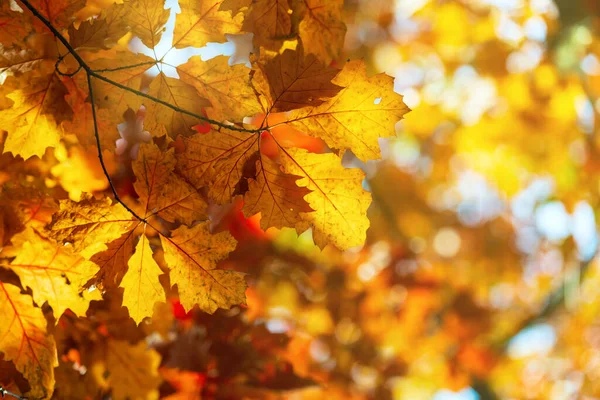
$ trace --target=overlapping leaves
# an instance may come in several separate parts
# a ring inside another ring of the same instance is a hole
[[[224,34],[253,33],[257,51],[250,66],[229,66],[225,57],[204,61],[196,57],[177,67],[179,79],[160,73],[148,84],[144,74],[159,61],[128,51],[125,44],[134,36],[151,49],[160,41],[170,14],[163,1],[131,0],[109,4],[92,18],[77,17],[91,12],[82,1],[63,0],[42,6],[36,1],[24,3],[25,8],[0,6],[0,21],[22,20],[18,28],[28,40],[14,39],[0,23],[0,69],[7,78],[0,89],[0,118],[7,133],[3,151],[27,159],[49,157],[48,148],[63,145],[96,148],[106,158],[113,157],[117,123],[143,123],[124,116],[144,107],[143,127],[152,137],[151,143],[130,143],[129,159],[119,159],[121,169],[129,171],[134,181],[129,196],[113,199],[106,192],[84,195],[80,201],[63,200],[46,227],[24,225],[11,232],[12,251],[1,254],[3,265],[19,278],[22,289],[31,288],[32,297],[21,294],[16,286],[4,282],[3,317],[20,323],[21,330],[1,335],[0,349],[45,396],[52,392],[53,342],[42,336],[46,328],[39,306],[50,305],[56,320],[69,309],[77,316],[85,316],[92,300],[100,300],[106,291],[122,291],[122,303],[136,323],[152,315],[157,303],[166,302],[167,284],[176,288],[185,311],[196,306],[207,313],[245,303],[245,274],[219,266],[238,245],[230,232],[214,232],[210,220],[211,206],[243,201],[242,212],[248,217],[260,214],[262,229],[291,227],[302,233],[311,227],[316,244],[346,249],[363,244],[369,224],[366,214],[372,196],[362,186],[365,175],[361,170],[344,168],[341,156],[348,150],[364,161],[379,158],[378,138],[394,135],[394,124],[409,110],[392,90],[392,79],[384,75],[367,76],[363,61],[351,61],[340,69],[329,64],[338,57],[346,28],[341,19],[341,2],[264,0],[258,1],[180,1],[171,47],[203,46],[210,41],[224,41]],[[286,42],[294,42],[295,50],[284,50]],[[30,345],[14,350],[18,341]],[[109,173],[102,158],[102,171]]]

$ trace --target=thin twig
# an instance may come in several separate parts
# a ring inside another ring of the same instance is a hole
[[[22,400],[26,400],[28,399],[19,395],[9,391],[0,386],[0,395],[3,399],[6,396],[11,396],[17,399]]]
[[[150,100],[178,112],[189,115],[200,120],[231,130],[256,134],[262,131],[259,129],[250,129],[242,128],[208,118],[202,115],[180,108],[160,99],[137,90],[131,88],[114,81],[102,75],[90,67],[70,44],[64,36],[53,26],[51,22],[47,19],[31,4],[29,0],[19,0],[24,6],[32,12],[34,16],[40,20],[66,48],[88,75],[106,82],[121,89]]]
[[[91,71],[95,73],[109,72],[113,72],[130,69],[136,68],[141,66],[150,65],[154,65],[158,63],[163,63],[160,61],[155,60],[151,61],[141,62],[140,63],[129,65],[112,68],[96,69]]]
[[[98,157],[105,176],[106,176],[110,187],[116,200],[121,204],[137,219],[142,222],[147,223],[146,219],[139,216],[122,201],[117,193],[116,189],[113,183],[109,173],[107,169],[103,158],[98,127],[93,92],[93,87],[90,74],[87,74],[87,80],[92,112],[94,133],[95,138],[98,152]]]
[[[128,206],[119,196],[113,183],[104,161],[100,139],[93,91],[92,78],[95,78],[116,87],[164,106],[178,112],[229,130],[256,134],[262,131],[261,129],[248,129],[230,124],[217,121],[181,108],[173,105],[165,101],[121,84],[102,75],[101,72],[111,72],[148,64],[157,64],[159,61],[141,63],[133,65],[108,69],[95,70],[91,68],[71,45],[65,37],[53,26],[51,22],[32,5],[29,0],[19,0],[35,17],[42,22],[65,47],[78,63],[79,67],[73,73],[65,73],[60,71],[59,66],[65,55],[61,55],[56,62],[56,70],[59,75],[72,77],[83,69],[86,75],[92,111],[94,134],[100,163],[104,174],[108,182],[116,201],[131,213],[131,215],[141,222],[148,223],[146,219],[141,217]]]

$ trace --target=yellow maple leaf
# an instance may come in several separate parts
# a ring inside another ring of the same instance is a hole
[[[0,111],[0,118],[3,122],[2,128],[9,132],[4,147],[4,151],[19,155],[26,159],[35,156],[42,157],[47,147],[55,147],[59,142],[61,135],[60,122],[72,118],[72,110],[65,100],[67,91],[56,72],[47,73],[36,71],[28,74],[28,85],[10,93],[6,96],[14,102],[13,106]]]
[[[236,186],[242,177],[245,164],[258,150],[259,136],[246,133],[222,129],[217,132],[212,131],[204,135],[197,135],[184,139],[185,151],[178,158],[178,171],[197,188],[209,185],[209,197],[221,205],[230,201],[236,191]]]
[[[234,305],[245,304],[245,295],[246,285],[244,274],[234,271],[217,269],[217,263],[228,255],[236,246],[236,240],[227,232],[211,234],[209,230],[210,222],[206,221],[191,228],[182,227],[174,231],[171,238],[161,236],[165,259],[170,269],[171,284],[177,286],[181,303],[186,311],[190,310],[196,304],[205,312],[214,313],[217,308],[229,308]]]
[[[108,383],[112,389],[112,395],[116,400],[127,399],[136,400],[155,399],[159,398],[158,388],[161,382],[161,380],[158,370],[161,360],[160,354],[155,349],[149,349],[145,341],[141,341],[135,345],[132,345],[126,341],[110,340],[107,346],[106,363],[105,367],[108,373]],[[97,371],[103,375],[106,371]]]
[[[120,286],[124,289],[123,298],[123,305],[127,307],[132,318],[138,324],[146,317],[152,315],[155,303],[160,302],[164,302],[166,299],[164,290],[158,278],[163,273],[154,259],[148,240],[144,233],[138,242],[135,252],[129,260],[127,273],[123,276]]]
[[[28,395],[35,398],[49,399],[53,393],[55,380],[54,375],[54,368],[57,364],[56,346],[53,337],[47,333],[46,320],[40,308],[34,306],[32,298],[28,295],[21,294],[18,287],[0,281],[0,315],[3,322],[0,326],[0,348],[6,359],[12,360],[17,368],[29,382],[31,389]]]
[[[291,9],[287,0],[253,0],[247,11],[242,28],[246,31],[254,33],[254,42],[257,47],[265,47],[276,51],[280,46],[280,41],[288,37],[291,33],[292,28]]]
[[[69,201],[60,201],[60,211],[53,216],[53,221],[48,227],[49,235],[61,243],[68,242],[72,244],[75,251],[93,254],[106,248],[104,244],[119,238],[133,227],[135,221],[129,212],[120,204],[113,204],[109,198],[98,200],[88,196],[79,202]]]
[[[343,47],[346,29],[342,16],[343,0],[302,0],[300,3],[299,13],[304,15],[299,27],[299,34],[303,44],[306,46],[306,51],[315,55],[318,59],[327,64],[338,58]]]
[[[134,35],[140,38],[146,46],[153,48],[159,43],[162,33],[165,29],[165,25],[170,15],[170,10],[165,8],[165,0],[131,0],[123,2],[123,5],[128,24],[131,28]]]
[[[98,268],[94,263],[87,261],[81,256],[73,252],[70,246],[64,246],[51,242],[29,227],[23,232],[15,236],[15,240],[23,243],[17,257],[8,265],[19,277],[23,286],[32,288],[34,301],[41,305],[47,301],[53,310],[57,321],[67,308],[79,316],[84,316],[89,306],[89,301],[102,299],[99,291],[85,292],[80,293],[79,288],[97,272]]]
[[[298,187],[296,181],[301,177],[282,173],[281,166],[266,157],[261,157],[256,163],[256,179],[250,179],[248,183],[248,190],[244,198],[243,212],[249,216],[259,213],[261,214],[261,227],[265,229],[272,227],[280,228],[285,227],[293,227],[301,221],[300,213],[314,211],[303,198],[311,191],[304,187]]]
[[[356,60],[348,63],[332,82],[345,88],[337,96],[316,107],[306,108],[293,111],[286,122],[307,134],[321,138],[332,148],[344,150],[349,149],[359,158],[364,161],[381,158],[378,139],[395,135],[395,125],[409,110],[402,100],[402,96],[393,91],[393,78],[384,74],[379,74],[371,77],[367,76],[363,60]]]
[[[111,50],[111,51],[98,53],[98,57],[89,61],[90,67],[101,72],[97,72],[107,78],[119,84],[135,90],[140,90],[144,74],[153,64],[153,59],[140,53],[136,54],[129,52],[117,51]],[[94,98],[94,104],[100,108],[109,108],[111,112],[106,115],[112,123],[117,124],[121,122],[123,115],[128,108],[138,110],[142,104],[142,98],[130,92],[117,87],[99,79],[92,79]],[[76,75],[79,87],[87,94],[88,93],[87,80],[84,74]],[[108,71],[104,70],[116,68],[115,59],[119,59],[119,66],[129,66],[123,69]],[[92,136],[92,131],[88,130],[90,136]]]
[[[341,165],[341,161],[335,154],[313,154],[301,149],[284,149],[281,159],[285,172],[302,177],[297,183],[299,187],[304,187],[312,191],[305,198],[315,211],[300,213],[303,220],[309,222],[314,229],[313,236],[316,244],[323,247],[330,242],[343,250],[363,244],[366,238],[366,231],[370,224],[366,216],[366,212],[371,202],[371,195],[362,188],[362,182],[365,175],[360,169],[346,169]]]
[[[150,83],[148,94],[179,108],[198,115],[202,115],[203,108],[212,106],[209,101],[199,96],[194,87],[178,79],[168,77],[161,73]],[[192,127],[203,122],[202,119],[177,111],[155,102],[150,102],[147,107],[147,116],[144,123],[147,130],[154,136],[161,136],[163,127],[169,135],[173,138],[179,135],[189,136],[195,132]]]
[[[174,148],[163,152],[154,144],[145,144],[140,147],[139,155],[133,165],[133,170],[137,178],[134,187],[145,210],[143,215],[146,219],[152,216],[156,215],[169,221],[178,221],[189,225],[198,220],[205,220],[207,204],[198,191],[181,177],[173,172],[176,162]]]
[[[178,48],[184,48],[190,46],[199,48],[204,46],[209,42],[224,42],[226,32],[234,34],[240,32],[242,18],[239,16],[232,17],[231,12],[219,10],[223,0],[180,0],[179,5],[181,9],[181,13],[177,15],[174,32],[173,41],[173,47]]]
[[[342,88],[330,81],[339,73],[337,69],[325,65],[318,61],[314,55],[305,56],[301,46],[296,50],[286,50],[281,54],[274,57],[269,57],[262,54],[257,63],[259,69],[252,79],[259,92],[267,97],[271,112],[282,112],[304,107],[313,107],[318,106],[328,99],[335,96]]]
[[[107,249],[95,254],[89,259],[99,267],[98,273],[92,278],[85,283],[84,287],[89,289],[92,285],[100,288],[105,288],[116,287],[123,277],[127,270],[129,260],[134,251],[134,238],[135,240],[134,230],[132,229],[113,241],[106,244]]]
[[[241,122],[243,118],[261,112],[261,106],[253,89],[248,83],[250,79],[250,69],[244,65],[229,66],[225,56],[220,56],[204,62],[199,56],[194,56],[186,63],[177,67],[181,80],[195,87],[200,95],[209,100],[212,106],[206,111],[211,118],[222,121]]]

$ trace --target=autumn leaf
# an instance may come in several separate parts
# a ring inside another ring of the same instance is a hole
[[[140,1],[129,1],[124,4],[118,4],[114,3],[108,8],[103,10],[99,17],[84,21],[76,28],[74,24],[69,27],[69,34],[70,44],[77,49],[88,49],[93,50],[104,49],[108,49],[114,46],[118,40],[128,32],[131,24],[130,16],[136,3],[139,9]],[[152,30],[152,21],[141,21],[147,25],[148,34],[144,35],[143,28],[139,27],[139,18],[137,21],[137,31],[142,35],[139,37],[151,42],[155,39],[157,44],[160,36],[160,26],[166,22],[165,15],[168,19],[169,12],[166,10],[159,11],[158,7],[155,11],[154,22],[158,27]],[[138,17],[144,14],[137,11]],[[160,6],[160,1],[155,3]]]
[[[320,63],[315,56],[311,55],[305,57],[301,47],[296,50],[286,50],[281,54],[271,58],[266,56],[258,60],[257,64],[260,72],[254,75],[253,80],[260,92],[267,96],[271,112],[278,112],[287,111],[299,108],[319,106],[328,99],[335,96],[342,88],[330,81],[338,74],[338,70]]]
[[[47,301],[52,308],[57,320],[68,308],[79,316],[84,316],[89,306],[89,301],[102,299],[99,291],[86,292],[80,293],[79,289],[88,279],[96,273],[98,267],[72,251],[71,247],[57,244],[45,238],[33,229],[29,228],[16,236],[14,240],[23,242],[22,250],[8,267],[14,271],[19,277],[23,286],[32,288],[33,298],[40,305]]]
[[[0,324],[0,347],[6,359],[13,361],[16,367],[30,383],[31,390],[27,395],[37,398],[49,398],[54,390],[54,368],[57,364],[56,351],[54,339],[46,330],[46,321],[40,308],[33,306],[33,300],[29,295],[21,294],[19,288],[11,284],[0,282],[0,314],[4,323]]]
[[[129,230],[120,237],[106,244],[107,249],[95,254],[89,259],[99,267],[99,271],[89,281],[85,283],[84,288],[88,288],[95,286],[100,289],[114,287],[121,281],[128,268],[128,262],[134,251],[134,238],[135,240],[134,230]]]
[[[112,394],[115,399],[147,399],[158,398],[158,390],[161,380],[157,370],[161,360],[160,354],[155,349],[148,349],[147,345],[144,340],[134,345],[124,341],[112,340],[107,344],[106,370],[108,377],[108,382],[112,390]]]
[[[32,0],[31,3],[40,13],[43,17],[52,22],[54,27],[58,29],[59,31],[67,28],[72,23],[77,12],[85,6],[85,0],[58,0],[50,2],[46,0]],[[38,30],[48,32],[48,28],[30,14],[30,12],[27,8],[21,7],[27,16],[33,20],[33,24],[36,25]]]
[[[153,48],[158,44],[166,23],[170,14],[170,10],[165,9],[165,0],[130,0],[123,3],[125,14],[126,12],[128,24],[132,27],[132,32],[135,36],[139,37],[146,46]]]
[[[259,136],[246,133],[222,129],[221,131],[213,132],[203,135],[197,135],[184,139],[185,149],[182,155],[178,157],[178,171],[197,188],[209,186],[208,196],[221,205],[229,202],[236,191],[237,184],[244,175],[244,167],[246,163],[258,150],[258,145]]]
[[[155,61],[151,58],[140,53],[136,54],[129,52],[116,51],[114,49],[107,52],[97,52],[97,58],[90,61],[90,66],[109,79],[133,90],[140,90],[144,74],[152,65]],[[103,114],[99,122],[101,125],[104,121],[115,124],[122,122],[123,114],[129,109],[138,110],[142,104],[142,99],[136,95],[99,79],[92,79],[94,98],[94,103],[98,108],[110,109],[109,113]],[[78,85],[84,93],[88,94],[87,81],[84,75],[77,75]],[[119,66],[128,68],[113,70],[116,66],[114,59],[119,59]],[[89,135],[93,136],[92,130],[87,130]],[[107,134],[105,129],[102,129],[103,136]]]
[[[364,161],[381,158],[378,139],[395,135],[395,125],[409,110],[402,100],[402,96],[393,91],[393,78],[383,74],[367,77],[364,62],[358,60],[347,63],[332,83],[344,87],[337,96],[316,107],[300,109],[292,112],[287,123],[307,134],[321,138],[332,148],[342,150],[349,149],[359,158]]]
[[[291,17],[291,9],[287,0],[253,0],[244,19],[243,29],[254,33],[254,42],[257,47],[264,47],[275,50],[281,45],[278,42],[288,37],[291,33],[292,24]]]
[[[333,154],[311,154],[304,150],[290,148],[284,150],[281,159],[284,171],[302,178],[297,182],[298,186],[303,187],[312,192],[304,198],[315,211],[311,212],[304,212],[300,214],[303,220],[309,222],[314,229],[313,236],[316,244],[322,247],[331,243],[344,250],[353,247],[362,245],[366,237],[366,231],[369,226],[369,221],[366,216],[366,212],[371,202],[371,195],[362,188],[362,182],[365,176],[363,172],[357,169],[347,169],[342,167],[340,158]]]
[[[244,198],[243,212],[249,217],[257,213],[261,213],[261,227],[265,229],[272,227],[280,228],[296,226],[301,220],[300,214],[314,211],[309,205],[304,198],[311,191],[304,187],[299,187],[296,183],[300,176],[288,175],[283,173],[280,166],[266,157],[261,157],[256,163],[256,178],[248,181],[249,188]]]
[[[160,302],[165,302],[166,299],[164,290],[158,278],[162,273],[161,269],[153,258],[153,254],[148,240],[143,233],[140,238],[136,247],[135,252],[129,260],[127,273],[123,276],[120,286],[124,289],[123,300],[123,305],[127,307],[130,315],[138,325],[145,317],[152,315],[155,303]]]
[[[19,76],[22,74],[32,70],[35,68],[50,68],[50,66],[43,66],[42,64],[50,62],[54,63],[54,59],[53,54],[48,54],[38,49],[26,48],[22,48],[17,46],[6,48],[0,44],[0,72],[9,76]]]
[[[143,144],[140,149],[137,159],[133,164],[133,170],[137,178],[134,187],[144,208],[144,219],[155,215],[172,222],[177,221],[190,225],[195,221],[206,219],[206,202],[196,188],[174,172],[176,160],[173,148],[163,153],[155,144]]]
[[[60,211],[54,215],[52,223],[48,227],[48,234],[60,243],[72,243],[74,251],[86,251],[93,254],[106,248],[105,244],[117,239],[130,230],[135,223],[130,213],[120,204],[112,204],[111,200],[107,198],[99,200],[89,196],[78,202],[68,201],[60,201]]]
[[[314,54],[318,59],[327,64],[338,58],[343,47],[346,30],[342,17],[343,0],[301,0],[298,13],[305,15],[299,25],[299,35],[308,53]]]
[[[72,110],[66,102],[65,97],[67,90],[56,73],[51,73],[39,75],[31,73],[28,77],[30,81],[27,86],[16,90],[6,96],[15,103],[11,107],[0,111],[0,117],[4,122],[3,129],[9,132],[3,151],[19,155],[26,159],[35,156],[42,157],[47,147],[55,147],[58,143],[62,134],[59,126],[61,122],[72,118]]]
[[[182,227],[175,230],[170,238],[161,236],[165,260],[170,269],[171,284],[177,286],[181,303],[186,311],[190,310],[196,303],[204,312],[213,313],[219,308],[229,308],[234,305],[244,304],[246,285],[244,274],[234,271],[217,269],[217,263],[226,257],[236,247],[236,242],[228,232],[211,234],[209,230],[210,222],[203,222],[191,228]]]
[[[3,1],[0,5],[0,42],[5,45],[10,45],[23,41],[31,29],[31,21],[18,18],[21,14],[23,10],[15,2],[7,1]]]
[[[199,94],[210,101],[211,106],[207,111],[211,118],[222,121],[241,122],[244,117],[254,115],[262,110],[253,89],[249,84],[251,70],[243,65],[229,66],[225,56],[219,56],[203,62],[199,56],[194,56],[186,63],[177,67],[181,80],[195,87]]]
[[[150,83],[148,94],[165,102],[182,109],[200,116],[202,113],[203,108],[212,106],[209,101],[199,96],[194,87],[178,79],[168,77],[161,73]],[[156,136],[161,136],[163,127],[169,135],[174,138],[178,135],[190,136],[194,132],[192,127],[203,122],[201,118],[177,111],[155,102],[151,102],[147,107],[147,117],[145,121],[145,127],[152,134]]]
[[[199,48],[204,46],[209,42],[223,42],[225,38],[225,33],[239,33],[241,26],[241,16],[232,17],[231,12],[219,10],[223,0],[180,0],[179,5],[181,9],[181,13],[177,15],[173,39],[173,47],[178,48],[184,48],[190,46]]]

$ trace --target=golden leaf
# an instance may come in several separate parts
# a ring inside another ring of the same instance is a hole
[[[87,289],[93,285],[99,288],[106,288],[115,287],[122,279],[128,267],[128,261],[134,251],[134,230],[130,230],[117,239],[107,244],[107,249],[92,256],[89,260],[96,264],[100,268],[96,275],[86,282],[84,286]]]
[[[23,232],[15,236],[15,240],[23,243],[19,253],[9,266],[19,277],[23,286],[32,288],[33,297],[37,304],[42,305],[46,300],[53,310],[57,321],[67,308],[79,316],[85,316],[90,301],[102,299],[99,291],[85,292],[80,293],[78,289],[99,269],[96,265],[73,252],[71,246],[58,245],[45,238],[29,227]]]
[[[132,345],[125,341],[110,340],[107,345],[106,368],[108,371],[108,382],[112,390],[112,396],[117,400],[131,399],[129,400],[158,399],[159,395],[158,390],[161,380],[158,370],[161,360],[161,356],[156,350],[148,348],[145,341],[140,341],[137,345]]]
[[[251,5],[244,19],[243,30],[254,33],[254,42],[256,46],[260,48],[262,46],[274,50],[279,48],[279,41],[288,37],[291,33],[292,24],[291,17],[291,11],[288,0],[253,0]]]
[[[205,312],[214,313],[217,308],[230,308],[231,306],[245,303],[245,293],[246,285],[244,274],[235,271],[216,269],[217,263],[226,257],[236,246],[236,240],[227,232],[212,234],[209,231],[210,222],[206,221],[191,228],[182,227],[174,231],[173,236],[169,238],[161,236],[165,260],[170,269],[171,284],[177,286],[181,303],[187,312],[196,304]]]
[[[241,122],[243,118],[261,112],[261,106],[252,87],[248,84],[250,80],[250,69],[243,65],[229,66],[225,56],[220,56],[204,62],[199,56],[193,56],[187,63],[177,67],[181,80],[195,87],[200,95],[209,100],[212,106],[207,111],[209,116],[213,119],[222,121]]]
[[[282,173],[281,166],[266,157],[261,157],[256,163],[256,178],[248,181],[249,189],[244,198],[244,205],[243,210],[245,215],[250,216],[261,212],[261,227],[265,229],[272,227],[280,228],[287,227],[293,227],[301,221],[300,213],[314,211],[303,198],[311,191],[306,188],[297,186],[296,181],[301,177]]]
[[[14,102],[12,107],[0,111],[0,118],[3,122],[2,128],[9,132],[5,143],[4,151],[19,155],[26,159],[35,156],[42,157],[47,147],[55,147],[59,142],[61,135],[60,122],[72,118],[72,110],[65,100],[67,90],[56,73],[38,75],[37,71],[30,73],[35,76],[28,75],[29,81],[27,86],[16,90],[6,96]]]
[[[195,221],[206,219],[206,210],[207,204],[198,191],[181,177],[173,172],[176,162],[174,149],[163,152],[154,144],[142,144],[137,159],[133,164],[133,170],[137,178],[134,187],[145,209],[144,218],[156,215],[168,221],[178,221],[190,225]]]
[[[152,66],[153,59],[142,54],[134,54],[130,52],[120,52],[111,51],[98,53],[99,58],[93,60],[89,62],[91,68],[101,71],[102,75],[122,85],[135,90],[140,90],[143,76],[145,72]],[[95,105],[101,108],[110,108],[110,112],[108,116],[114,124],[118,124],[121,120],[125,111],[129,108],[134,110],[138,110],[142,104],[141,98],[130,92],[124,90],[113,85],[98,79],[93,79],[92,82],[94,94],[94,101]],[[80,80],[79,85],[87,94],[87,81],[84,75],[82,74],[77,76]],[[118,66],[127,67],[127,68],[111,71],[103,71],[109,69],[113,69]],[[119,65],[115,65],[115,59],[119,60]]]
[[[178,79],[168,77],[161,73],[150,83],[148,94],[157,98],[167,103],[198,115],[202,115],[202,109],[211,105],[209,101],[199,96],[194,87]],[[179,135],[189,136],[195,132],[192,127],[203,122],[202,119],[168,108],[156,102],[150,102],[147,107],[147,116],[145,120],[145,128],[153,135],[157,136],[161,135],[162,127],[166,128],[167,133],[173,138]]]
[[[197,188],[210,185],[208,196],[220,204],[229,203],[236,190],[236,185],[243,176],[244,165],[258,150],[258,141],[260,136],[223,129],[217,132],[212,131],[204,135],[197,135],[184,139],[185,149],[184,153],[178,157],[178,171]]]
[[[337,69],[324,65],[318,61],[316,57],[312,55],[305,57],[301,47],[297,51],[286,50],[281,54],[271,58],[264,56],[258,60],[258,66],[260,73],[254,74],[253,81],[257,86],[258,91],[267,96],[272,112],[287,111],[303,107],[318,106],[328,99],[335,96],[342,88],[330,81],[339,73]]]
[[[170,10],[165,8],[165,0],[131,0],[123,2],[124,14],[128,24],[131,28],[134,35],[140,38],[146,46],[153,48],[159,43],[162,33],[165,29],[165,25],[170,15]]]
[[[180,0],[179,5],[181,9],[181,13],[177,15],[174,32],[173,43],[173,47],[178,48],[184,48],[190,46],[198,48],[205,46],[209,42],[224,42],[226,32],[234,34],[240,32],[241,22],[241,16],[232,17],[231,13],[227,11],[219,11],[222,0]]]
[[[332,83],[345,87],[337,96],[317,107],[300,109],[292,112],[287,123],[308,134],[323,139],[330,147],[343,150],[350,149],[359,158],[364,161],[381,158],[378,139],[395,135],[395,125],[409,110],[402,100],[402,96],[393,91],[393,78],[383,74],[367,77],[364,62],[360,60],[348,62]]]
[[[145,235],[141,235],[140,239],[137,244],[135,252],[128,262],[128,269],[123,278],[120,285],[124,290],[123,299],[123,306],[127,307],[129,314],[138,325],[145,317],[152,315],[155,303],[160,302],[164,302],[166,299],[164,290],[158,278],[163,273],[154,259],[148,240]]]
[[[50,398],[54,389],[54,368],[57,364],[57,359],[55,343],[53,337],[47,333],[45,318],[40,308],[34,307],[32,297],[21,293],[18,287],[0,281],[0,315],[3,322],[0,326],[0,348],[6,359],[12,360],[17,368],[29,382],[31,389],[28,395],[34,398]]]
[[[327,64],[338,58],[343,47],[346,29],[342,16],[343,0],[302,0],[304,7],[301,7],[299,13],[305,14],[299,26],[299,34],[307,52],[315,55],[318,59]]]
[[[92,197],[87,197],[78,202],[67,200],[60,202],[60,211],[53,216],[53,220],[48,229],[48,235],[62,243],[67,242],[71,243],[75,251],[81,251],[90,248],[98,250],[98,245],[105,247],[104,243],[110,242],[118,238],[131,229],[135,222],[129,212],[119,203],[113,205],[109,198],[97,200]]]
[[[113,3],[110,7],[103,9],[101,15],[96,18],[91,19],[81,22],[77,28],[73,24],[69,28],[69,41],[72,47],[76,49],[108,49],[115,45],[117,41],[129,31],[130,25],[134,23],[130,18],[131,13],[136,13],[132,9],[139,5],[140,1],[130,1],[123,4],[119,4]],[[151,41],[156,40],[157,44],[161,33],[159,28],[166,23],[166,19],[162,22],[165,15],[168,20],[169,10],[162,10],[161,14],[158,9],[153,9],[155,14],[156,33],[154,37],[154,31],[151,27],[153,22],[148,19],[146,21],[142,20],[143,24],[148,27],[147,32],[149,35],[144,36],[144,28],[137,28],[136,32],[141,31],[142,36],[139,37]],[[139,12],[137,12],[138,18],[136,26],[139,26]],[[160,1],[155,3],[159,5]]]
[[[220,6],[221,11],[222,10],[226,10],[231,11],[234,15],[236,14],[243,9],[248,7],[252,4],[252,0],[223,0]]]
[[[341,161],[335,154],[313,154],[301,149],[284,149],[281,158],[285,172],[302,177],[297,183],[299,187],[305,187],[312,192],[304,197],[315,211],[300,214],[303,220],[309,222],[314,229],[313,236],[316,244],[323,248],[327,243],[332,243],[342,250],[362,245],[366,238],[366,231],[369,226],[369,221],[366,216],[366,212],[371,202],[371,195],[362,188],[362,182],[365,175],[360,169],[346,169],[341,165]]]

